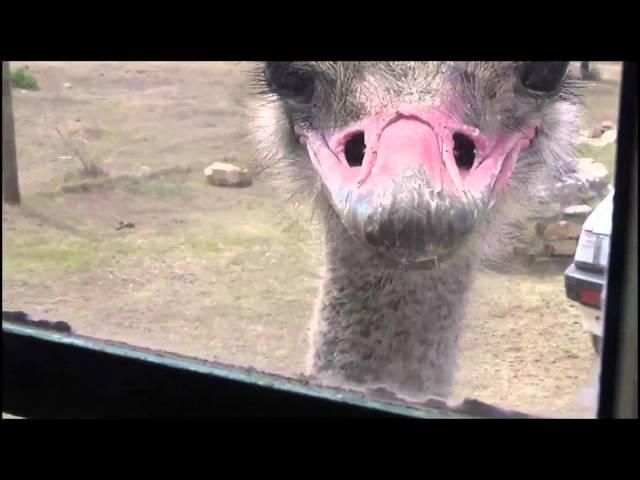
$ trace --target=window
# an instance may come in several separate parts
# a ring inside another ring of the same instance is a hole
[[[150,389],[175,388],[165,400],[196,415],[211,412],[193,398],[219,394],[219,412],[230,413],[249,395],[260,396],[265,412],[274,413],[285,404],[302,415],[317,409],[344,415],[367,410],[370,414],[579,417],[595,417],[600,359],[605,390],[620,392],[616,374],[630,375],[625,358],[637,351],[637,306],[626,306],[632,275],[607,262],[608,245],[612,259],[637,261],[637,238],[623,241],[619,224],[622,214],[602,207],[617,181],[614,205],[636,206],[622,173],[638,162],[629,149],[617,157],[630,165],[615,165],[616,147],[633,112],[618,118],[622,62],[590,62],[588,70],[572,61],[566,81],[561,62],[477,65],[452,62],[441,68],[392,62],[341,83],[343,90],[328,96],[330,65],[283,63],[261,66],[240,62],[13,62],[3,65],[3,80],[12,81],[11,105],[3,100],[3,335],[5,362],[14,368],[5,404],[29,406],[9,413],[45,411],[32,397],[51,380],[69,387],[68,397],[99,401],[88,393],[91,373],[109,381],[102,398],[130,398],[118,412],[167,414],[149,399]],[[434,199],[422,194],[437,179],[451,199],[457,190],[480,199],[490,177],[512,196],[537,175],[552,173],[535,193],[544,200],[540,210],[519,207],[512,219],[505,211],[527,203],[518,197],[486,197],[497,209],[490,212],[455,203],[444,227],[407,213],[410,205],[390,202],[372,217],[368,208],[386,202],[417,164],[425,173],[405,182],[422,182],[411,198],[422,212]],[[445,84],[464,107],[436,103],[428,94],[413,96],[402,90],[417,73]],[[573,125],[567,112],[583,76],[586,108],[578,117],[577,147],[564,156],[562,135]],[[89,415],[96,410],[61,400],[52,415]],[[617,320],[602,323],[600,292],[610,271],[608,307]],[[10,136],[4,114],[14,116],[17,175],[12,177]],[[493,213],[503,213],[504,226],[479,233]],[[563,171],[563,158],[578,157],[578,176]],[[454,405],[467,399],[457,410],[436,399],[417,398],[424,389]],[[255,90],[270,96],[265,104],[245,104]],[[32,318],[69,323],[38,327],[17,311]],[[11,178],[18,178],[19,198],[7,198]],[[487,260],[467,274],[468,259],[482,256]],[[261,134],[257,155],[245,133]],[[359,88],[371,102],[363,107],[351,89]],[[306,375],[313,350],[318,373]],[[362,65],[351,64],[338,71],[359,73]],[[623,382],[637,401],[637,383]],[[251,83],[257,70],[264,80],[258,88]],[[614,406],[600,405],[602,416],[610,415]],[[497,155],[508,144],[513,155]],[[24,352],[36,352],[30,364]]]

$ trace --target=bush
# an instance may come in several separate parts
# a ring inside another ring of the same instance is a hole
[[[18,88],[29,90],[35,90],[39,89],[37,79],[25,67],[21,67],[16,70],[11,72],[10,75],[11,83],[13,87]]]

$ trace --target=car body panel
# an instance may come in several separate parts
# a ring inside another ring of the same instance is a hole
[[[593,255],[585,255],[585,251],[577,251],[573,262],[565,271],[565,293],[568,298],[576,302],[582,317],[582,325],[585,331],[598,337],[603,337],[603,327],[602,314],[604,303],[606,280],[606,268],[608,264],[610,239],[612,226],[613,198],[614,193],[612,190],[588,217],[583,225],[580,241],[587,251],[593,249]]]

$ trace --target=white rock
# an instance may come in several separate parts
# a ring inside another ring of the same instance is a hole
[[[573,205],[591,200],[597,197],[597,193],[592,191],[588,182],[585,182],[584,179],[580,178],[576,175],[572,175],[563,182],[557,182],[552,190],[548,193],[548,197],[559,203],[563,206]]]
[[[617,129],[613,128],[615,129],[608,130],[603,133],[601,137],[602,142],[603,140],[607,144],[615,143],[615,142],[617,138]]]
[[[595,162],[593,158],[587,157],[580,157],[576,159],[576,164],[577,162],[578,166],[584,166],[592,164]]]
[[[63,85],[63,87],[67,89],[71,89],[72,88],[72,84],[67,82],[64,82]]]
[[[607,184],[608,171],[602,164],[594,162],[594,160],[590,158],[579,158],[577,161],[577,167],[576,178],[590,189],[598,191],[604,189]]]
[[[587,205],[582,204],[580,205],[574,205],[564,208],[562,211],[563,214],[568,216],[587,217],[593,210],[593,208]]]
[[[252,181],[249,171],[228,163],[216,162],[204,169],[204,173],[209,183],[213,185],[221,186],[242,187],[251,185]]]

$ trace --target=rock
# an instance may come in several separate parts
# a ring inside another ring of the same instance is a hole
[[[582,204],[580,205],[574,205],[567,207],[562,210],[563,215],[567,217],[571,217],[583,220],[587,218],[589,214],[593,211],[593,208],[587,205]]]
[[[550,256],[561,256],[574,257],[577,247],[577,240],[555,240],[553,241],[549,241],[545,243],[545,252]]]
[[[574,239],[578,239],[582,229],[581,225],[572,222],[564,221],[549,224],[544,233],[543,238],[547,241]]]
[[[589,201],[597,197],[597,194],[591,190],[587,184],[581,179],[574,175],[574,176],[568,178],[563,182],[558,182],[554,185],[553,189],[549,189],[548,195],[554,200],[562,205],[562,207],[576,204],[577,203]]]
[[[517,256],[529,259],[540,260],[546,257],[574,255],[584,222],[593,209],[590,205],[605,197],[611,190],[608,181],[609,174],[604,166],[589,158],[576,159],[575,172],[566,174],[564,178],[554,184],[540,186],[535,193],[541,202],[541,208],[535,210],[524,220],[527,225],[525,234],[526,245],[519,245],[513,250]]]
[[[596,161],[592,158],[588,157],[578,157],[580,158],[576,158],[576,168],[579,169],[579,168],[593,164]]]
[[[72,84],[67,82],[64,82],[63,85],[63,87],[67,89],[71,89],[72,88]]]
[[[545,232],[549,226],[550,225],[560,221],[560,220],[561,219],[557,218],[556,219],[546,220],[538,220],[535,224],[535,232],[536,236],[543,237]]]
[[[604,132],[601,137],[601,140],[607,144],[615,143],[615,142],[617,138],[617,129],[612,129]]]
[[[251,186],[252,180],[248,170],[246,169],[242,169],[232,164],[220,162],[216,162],[204,169],[204,173],[209,183],[218,186],[241,187]]]
[[[555,202],[546,204],[544,209],[540,212],[538,214],[535,220],[535,232],[537,236],[542,236],[547,227],[551,224],[560,221],[562,218],[562,207],[560,203]]]
[[[615,129],[615,123],[612,121],[604,121],[601,123],[601,127],[600,127],[603,132],[610,130]]]
[[[577,180],[583,184],[589,189],[599,194],[605,189],[608,183],[608,172],[602,164],[594,162],[594,160],[590,158],[578,158],[576,162],[576,172],[575,176]]]

